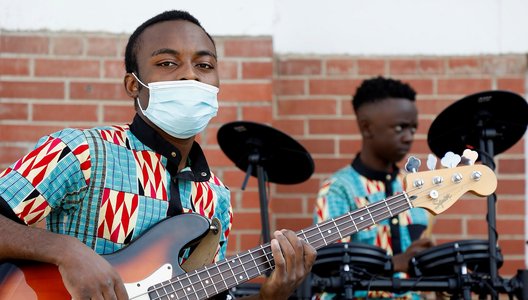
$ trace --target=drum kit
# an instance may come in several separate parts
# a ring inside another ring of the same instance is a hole
[[[314,294],[325,292],[336,294],[334,299],[353,299],[355,291],[384,291],[396,293],[411,291],[424,291],[441,293],[451,299],[471,299],[472,295],[478,295],[479,299],[498,299],[500,294],[506,294],[511,298],[528,300],[528,270],[518,270],[517,275],[509,279],[500,278],[498,271],[505,261],[497,244],[496,215],[495,211],[496,197],[493,193],[487,199],[488,240],[460,240],[438,245],[419,253],[409,262],[409,273],[407,278],[397,278],[393,276],[391,257],[382,249],[374,246],[352,242],[331,244],[318,250],[318,256],[310,275],[291,299],[312,299]],[[465,149],[472,149],[478,153],[480,162],[494,169],[494,156],[508,149],[522,138],[528,125],[528,104],[521,96],[507,91],[484,91],[463,98],[455,102],[438,115],[430,127],[427,138],[430,149],[440,158],[449,151],[460,153]],[[269,241],[268,207],[265,183],[290,184],[300,183],[308,179],[315,169],[310,154],[298,143],[287,135],[271,127],[256,123],[239,121],[226,124],[218,131],[218,142],[224,152],[246,175],[242,188],[246,185],[249,176],[254,176],[258,179],[263,241]],[[258,291],[258,284],[250,284],[249,292],[243,285],[232,292],[238,296]]]

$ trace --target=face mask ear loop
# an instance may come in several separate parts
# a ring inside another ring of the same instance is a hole
[[[133,71],[132,73],[131,73],[136,80],[142,85],[146,88],[148,89],[150,88],[146,85],[140,80],[139,79]]]
[[[148,89],[150,88],[146,85],[140,80],[139,79],[133,71],[132,73],[131,73],[138,82],[146,88]],[[136,102],[137,100],[138,105],[142,112],[146,111],[142,108],[142,107],[139,100],[139,97],[140,96],[136,97]]]

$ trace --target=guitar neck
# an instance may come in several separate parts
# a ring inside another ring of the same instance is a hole
[[[172,294],[178,299],[206,299],[261,275],[274,268],[274,264],[270,244],[267,243],[216,263],[179,276],[149,288],[149,296],[153,299],[173,299]],[[297,236],[305,241],[317,250],[325,246],[398,214],[413,207],[411,200],[405,192],[348,213],[342,216],[319,223],[297,232]]]

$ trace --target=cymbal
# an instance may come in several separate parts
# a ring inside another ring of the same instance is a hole
[[[303,146],[286,134],[269,126],[257,123],[244,121],[238,121],[225,124],[218,130],[217,139],[220,147],[229,159],[234,162],[236,166],[246,173],[250,164],[259,165],[266,171],[267,181],[280,184],[294,184],[303,182],[309,178],[314,172],[314,164],[311,155],[307,152]],[[257,168],[252,168],[251,175],[257,178]]]
[[[430,148],[436,156],[441,157],[449,151],[460,154],[466,149],[472,149],[486,151],[486,141],[493,141],[492,153],[486,153],[493,156],[508,149],[521,139],[525,132],[528,124],[528,103],[520,95],[507,91],[493,90],[495,91],[484,91],[467,96],[453,103],[440,113],[433,122],[429,130],[427,140]]]

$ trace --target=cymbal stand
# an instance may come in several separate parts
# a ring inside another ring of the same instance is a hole
[[[261,217],[262,231],[262,240],[264,244],[270,242],[270,230],[268,212],[268,201],[266,193],[266,188],[265,184],[267,176],[264,168],[261,163],[263,160],[261,155],[256,146],[248,157],[248,168],[246,172],[246,176],[241,189],[244,190],[250,175],[251,175],[253,168],[256,168],[257,172],[257,176],[259,196]]]
[[[488,234],[489,266],[489,272],[491,283],[493,289],[491,292],[492,299],[498,299],[498,295],[494,288],[503,285],[499,282],[497,264],[497,243],[498,233],[496,229],[496,194],[494,193],[487,197],[487,206],[488,212],[487,216],[488,228]],[[494,144],[493,139],[499,137],[500,133],[494,128],[484,128],[482,119],[479,119],[477,127],[482,130],[480,131],[481,135],[479,139],[481,154],[481,162],[495,171],[494,154]]]

